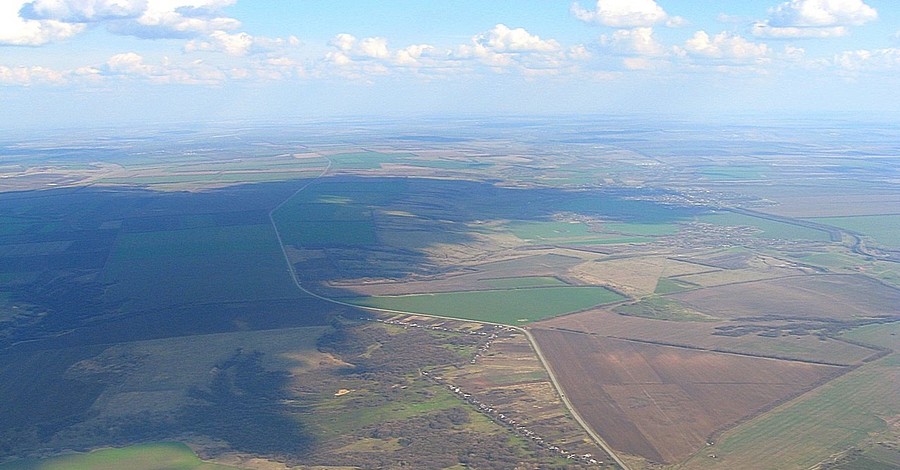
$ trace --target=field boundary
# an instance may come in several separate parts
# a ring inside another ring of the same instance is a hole
[[[306,183],[282,202],[271,210],[268,215],[287,266],[289,274],[295,286],[304,293],[320,300],[334,304],[353,308],[386,313],[409,315],[418,315],[459,321],[459,318],[409,312],[356,305],[319,295],[303,287],[298,278],[288,255],[273,215],[282,206],[299,193],[327,174],[333,164],[330,158],[323,156],[328,162],[326,168],[317,176]],[[530,332],[526,329],[521,327],[485,321],[463,320],[492,325],[512,328],[523,333],[546,371],[558,395],[568,411],[594,441],[599,446],[624,470],[630,470],[630,468],[600,436],[590,428],[581,416],[571,404],[561,387],[553,371]]]

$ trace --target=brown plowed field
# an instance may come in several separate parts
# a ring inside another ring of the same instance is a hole
[[[534,329],[533,334],[570,400],[587,422],[615,449],[661,463],[673,463],[684,459],[704,446],[710,435],[798,394],[816,384],[845,370],[840,367],[750,357],[641,343],[558,330]]]
[[[849,275],[824,275],[820,276],[804,276],[718,286],[677,294],[671,297],[686,303],[704,313],[721,318],[764,317],[823,318],[833,320],[848,320],[861,317],[888,316],[897,316],[900,303],[900,290],[885,285],[866,277]]]
[[[740,336],[715,335],[719,328],[733,324],[763,325],[780,323],[775,321],[769,322],[677,322],[626,316],[602,309],[596,309],[550,319],[535,323],[534,327],[563,329],[612,337],[704,349],[760,356],[844,365],[855,365],[877,352],[871,349],[830,338],[821,338],[815,335],[767,337],[751,334]]]

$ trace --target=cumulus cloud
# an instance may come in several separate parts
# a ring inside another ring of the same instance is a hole
[[[518,28],[512,29],[503,24],[498,24],[488,32],[478,35],[473,38],[473,42],[497,52],[541,52],[556,51],[560,49],[559,43],[554,40],[543,40],[539,36],[531,34],[523,28]]]
[[[88,25],[104,25],[110,32],[146,38],[179,37],[193,37],[207,35],[217,31],[233,31],[241,25],[237,19],[226,16],[221,12],[223,8],[232,4],[237,0],[3,0],[0,10],[0,41],[9,44],[38,45],[66,38],[85,30]]]
[[[474,72],[483,67],[495,72],[515,70],[527,76],[555,74],[591,56],[584,46],[578,45],[566,48],[554,39],[545,39],[522,28],[511,28],[502,24],[498,24],[489,30],[472,36],[469,42],[446,48],[440,48],[427,44],[414,44],[392,49],[386,39],[378,37],[360,38],[344,33],[336,35],[329,43],[333,49],[325,55],[324,61],[342,76],[365,79],[364,74],[388,74],[398,70],[412,70],[423,75],[451,77],[457,74]]]
[[[627,28],[649,26],[660,23],[665,21],[669,26],[678,26],[685,23],[684,19],[677,17],[671,17],[653,0],[597,0],[595,8],[591,10],[586,9],[576,2],[572,5],[570,10],[575,17],[585,22],[601,24],[612,27]]]
[[[107,70],[113,73],[140,75],[147,75],[153,72],[153,68],[145,64],[143,57],[136,53],[132,52],[115,54],[109,58],[106,63]]]
[[[0,65],[0,84],[27,86],[39,83],[58,84],[66,83],[66,73],[38,66],[26,67],[9,67]]]
[[[110,19],[131,18],[137,18],[147,7],[148,0],[35,0],[25,4],[22,11],[24,17],[38,19],[50,19],[72,23],[83,23]]]
[[[849,28],[842,26],[820,27],[775,27],[771,26],[765,22],[758,22],[753,25],[752,30],[753,35],[758,37],[778,39],[787,38],[829,38],[846,36],[849,32]]]
[[[421,65],[420,59],[427,54],[435,50],[434,46],[423,44],[421,45],[411,45],[399,50],[395,54],[395,62],[400,65],[409,66]]]
[[[753,34],[761,37],[784,38],[820,38],[845,36],[848,32],[848,26],[859,26],[877,19],[877,11],[862,0],[790,0],[770,9],[767,19],[754,24]]]
[[[473,36],[470,43],[457,46],[451,55],[456,59],[475,60],[484,65],[491,67],[497,72],[506,70],[511,67],[516,67],[530,75],[545,74],[551,69],[556,74],[570,54],[581,55],[587,51],[575,49],[565,51],[559,43],[552,39],[543,39],[522,28],[510,28],[502,24],[498,24],[493,28],[486,32]],[[538,70],[544,70],[538,74]]]
[[[628,54],[633,54],[645,56],[658,56],[664,54],[664,47],[654,38],[652,27],[641,27],[628,30],[624,29],[618,30],[610,35],[603,35],[600,39],[601,44],[612,47],[616,51]]]
[[[85,29],[85,25],[78,23],[73,24],[51,19],[39,19],[25,18],[20,14],[27,1],[3,0],[0,4],[0,44],[27,46],[36,46],[69,38],[79,33]]]
[[[232,4],[237,0],[146,0],[145,8],[138,17],[131,21],[114,22],[109,24],[109,29],[114,32],[148,38],[161,37],[189,37],[198,35],[209,34],[215,31],[231,31],[240,27],[240,22],[236,19],[225,16],[221,13],[221,9]]]
[[[769,55],[770,51],[767,45],[754,43],[740,36],[726,32],[722,32],[712,37],[704,31],[697,31],[692,37],[685,42],[684,47],[675,49],[680,53],[693,56],[714,59],[722,59],[741,62],[748,61],[758,61]]]
[[[371,72],[381,74],[389,72],[387,66],[417,67],[434,64],[426,64],[425,60],[430,58],[436,48],[427,44],[410,45],[396,50],[391,50],[385,37],[372,37],[359,39],[350,34],[342,33],[337,35],[330,41],[330,45],[336,49],[326,54],[326,61],[341,67],[349,67],[355,65],[363,65]]]
[[[99,70],[104,77],[111,78],[144,80],[158,84],[217,84],[223,82],[227,76],[223,71],[200,60],[196,60],[186,63],[174,63],[166,57],[157,64],[149,64],[142,55],[132,52],[113,54]]]
[[[286,39],[280,38],[257,37],[243,32],[232,34],[225,31],[214,31],[204,39],[195,39],[186,43],[184,47],[185,52],[204,51],[222,52],[231,56],[243,56],[253,53],[270,52],[290,46],[295,47],[300,43],[298,38],[291,36]]]
[[[900,48],[886,48],[882,49],[868,50],[863,49],[843,52],[834,56],[831,62],[833,65],[846,72],[855,73],[866,71],[900,71]]]

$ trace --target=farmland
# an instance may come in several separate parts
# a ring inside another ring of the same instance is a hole
[[[190,468],[356,467],[479,468],[614,468],[618,465],[579,423],[579,417],[631,468],[853,468],[854,462],[890,462],[898,405],[895,394],[900,283],[892,207],[898,200],[891,156],[872,161],[823,144],[820,136],[767,128],[765,139],[745,128],[666,124],[665,131],[626,121],[600,133],[595,118],[558,123],[450,123],[413,133],[403,123],[299,124],[292,128],[229,128],[166,134],[165,143],[138,131],[119,146],[116,136],[76,138],[68,145],[37,139],[17,147],[16,156],[0,156],[0,349],[0,460],[6,465],[78,465],[114,457],[140,462],[155,451]],[[867,141],[864,133],[842,128],[840,146]]]
[[[814,218],[814,221],[843,228],[872,237],[876,243],[892,248],[900,248],[900,235],[898,235],[897,227],[900,226],[900,215],[894,214],[888,214],[884,215]]]
[[[0,470],[115,470],[124,466],[136,470],[151,470],[176,468],[186,470],[233,470],[237,467],[202,462],[186,445],[179,443],[158,443],[137,445],[114,449],[103,449],[84,454],[75,454],[45,459],[14,462],[0,465]]]
[[[638,343],[562,331],[537,329],[533,333],[541,346],[553,360],[555,372],[582,415],[595,429],[616,430],[603,435],[613,448],[659,463],[676,463],[702,448],[709,434],[733,424],[840,372],[840,368],[793,362],[708,353],[673,347]]]
[[[389,310],[412,312],[514,325],[581,310],[601,304],[610,303],[623,299],[621,295],[601,287],[567,287],[518,288],[514,289],[443,293],[382,297],[351,298],[346,301],[355,304]]]

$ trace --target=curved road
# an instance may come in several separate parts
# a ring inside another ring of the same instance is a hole
[[[384,313],[416,315],[460,321],[465,319],[435,315],[424,314],[417,312],[402,311],[357,305],[322,296],[303,287],[289,258],[273,215],[276,211],[292,198],[328,173],[332,165],[332,161],[323,155],[328,164],[322,172],[293,193],[285,200],[270,211],[268,215],[286,263],[290,277],[297,288],[304,293],[320,300],[338,305]],[[528,330],[518,326],[482,321],[473,321],[473,322],[511,328],[524,334],[548,375],[562,402],[574,418],[590,437],[624,470],[629,470],[628,466],[620,459],[609,445],[590,427],[574,407],[564,392],[558,380],[536,341]]]

